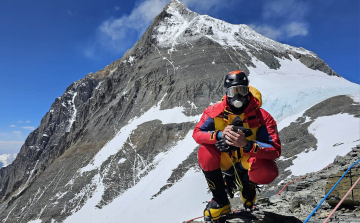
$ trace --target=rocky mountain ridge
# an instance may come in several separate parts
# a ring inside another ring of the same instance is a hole
[[[250,72],[264,64],[268,73],[281,71],[283,62],[292,63],[295,68],[308,69],[306,74],[313,72],[322,79],[328,79],[342,87],[331,93],[327,90],[318,92],[317,103],[340,93],[352,93],[356,87],[339,77],[319,58],[313,53],[281,44],[263,37],[244,25],[234,26],[192,12],[178,1],[172,0],[155,19],[139,41],[123,57],[98,72],[89,74],[69,86],[63,95],[57,98],[41,121],[40,126],[28,136],[17,157],[11,165],[0,169],[0,218],[5,222],[27,222],[38,218],[45,222],[69,222],[88,207],[88,202],[94,200],[93,207],[97,210],[104,210],[137,185],[158,167],[162,153],[170,156],[173,149],[184,141],[183,160],[177,160],[166,181],[149,196],[154,201],[160,198],[182,179],[196,164],[196,145],[188,143],[189,134],[202,111],[210,104],[219,101],[222,95],[222,76],[230,71],[240,69],[248,72],[250,80],[260,81],[258,74]],[[235,45],[222,36],[230,36],[240,44]],[[264,91],[269,102],[271,93]],[[167,36],[177,29],[176,36]],[[186,27],[182,27],[183,21],[188,21]],[[164,120],[171,113],[170,120]],[[285,100],[284,106],[290,102]]]

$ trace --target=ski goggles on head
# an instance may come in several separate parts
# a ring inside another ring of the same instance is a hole
[[[232,86],[226,89],[226,95],[231,98],[235,96],[237,93],[241,95],[242,96],[244,96],[248,94],[249,90],[248,91],[248,86],[238,85],[236,86]]]

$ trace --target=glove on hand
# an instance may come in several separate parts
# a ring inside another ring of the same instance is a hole
[[[231,145],[230,147],[226,142],[226,140],[227,139],[223,138],[221,139],[215,143],[215,146],[222,152],[231,152],[229,151],[233,150]],[[235,146],[234,148],[236,149]]]
[[[245,134],[245,138],[246,137],[253,135],[252,131],[250,129],[243,127],[243,123],[240,117],[238,116],[236,117],[235,117],[232,123],[233,127],[232,130],[237,133],[238,133],[238,130],[240,130]],[[231,146],[228,145],[225,138],[222,138],[216,142],[215,145],[221,152],[228,152],[237,150],[237,147]]]
[[[236,116],[233,121],[232,123],[233,127],[233,129],[232,130],[237,133],[238,133],[238,130],[241,130],[245,135],[245,137],[248,137],[254,134],[252,132],[250,129],[243,127],[243,123],[240,117],[238,116]]]

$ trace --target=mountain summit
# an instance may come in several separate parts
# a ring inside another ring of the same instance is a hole
[[[263,107],[272,114],[277,121],[287,127],[294,118],[301,118],[299,122],[285,134],[297,154],[317,147],[317,137],[306,144],[291,131],[305,133],[309,125],[323,114],[315,109],[305,117],[302,112],[327,99],[340,95],[358,94],[359,86],[340,77],[322,60],[312,52],[276,42],[257,33],[246,25],[233,25],[223,21],[193,12],[177,0],[172,0],[156,18],[137,43],[120,59],[113,62],[100,71],[89,74],[69,86],[61,96],[56,99],[38,127],[29,135],[13,163],[0,169],[0,217],[5,223],[30,221],[41,222],[100,222],[111,223],[115,221],[130,222],[180,222],[202,214],[204,201],[208,200],[207,185],[197,166],[197,145],[191,137],[193,128],[205,108],[221,99],[224,74],[234,70],[243,70],[249,75],[250,85],[255,86],[263,95]],[[349,120],[354,117],[353,111],[357,111],[358,99],[344,96],[329,103],[328,114],[335,115],[341,112],[349,112]],[[344,152],[358,140],[350,138],[348,142],[337,141],[333,143]],[[295,155],[291,150],[285,153],[283,170],[292,164]],[[312,127],[318,131],[322,125]],[[292,174],[289,169],[286,176]],[[338,109],[339,101],[343,102]]]
[[[279,53],[285,53],[291,51],[301,54],[317,57],[315,54],[302,48],[298,48],[283,44],[270,39],[256,32],[251,28],[245,24],[235,25],[211,17],[207,15],[200,15],[190,10],[184,5],[178,1],[171,1],[160,15],[162,15],[160,20],[153,29],[153,37],[158,45],[168,47],[195,42],[199,39],[205,37],[210,39],[225,47],[233,47],[240,50],[253,49],[253,50],[266,49]]]

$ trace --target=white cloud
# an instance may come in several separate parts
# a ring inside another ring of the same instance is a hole
[[[119,6],[115,6],[114,9],[114,11],[119,11],[121,8]]]
[[[88,45],[84,52],[87,57],[94,57],[99,46],[103,49],[109,50],[115,52],[120,52],[129,49],[136,40],[142,36],[153,20],[163,9],[169,2],[169,0],[144,0],[136,2],[135,7],[130,14],[124,15],[118,18],[110,18],[102,22],[102,23],[98,28],[98,33],[96,43]],[[198,0],[183,0],[182,3],[201,14],[205,14],[223,9],[227,7],[231,7],[231,5],[240,2],[237,0],[228,0],[227,4],[224,4],[224,1],[218,0],[196,1]]]
[[[274,40],[278,40],[281,36],[283,34],[281,30],[279,29],[274,28],[267,25],[258,25],[251,24],[250,27],[254,29],[257,32],[265,36]]]
[[[32,126],[23,126],[25,127],[20,127],[24,129],[34,130],[36,128]]]
[[[262,15],[265,19],[274,18],[281,18],[294,19],[296,20],[304,18],[309,11],[310,9],[309,3],[307,2],[296,0],[276,0],[274,1],[266,1],[266,2],[263,7],[263,11]]]
[[[287,34],[287,36],[291,37],[296,36],[306,36],[308,33],[308,25],[304,23],[297,22],[293,22],[285,26],[285,30]]]
[[[282,40],[288,38],[290,38],[296,36],[306,36],[308,33],[308,27],[307,23],[295,22],[290,22],[292,23],[284,24],[278,27],[273,27],[268,25],[262,24],[264,25],[259,25],[251,24],[250,27],[254,29],[257,32],[265,36],[274,40]]]
[[[167,0],[145,0],[138,3],[129,15],[124,15],[119,18],[111,18],[102,22],[98,29],[98,42],[101,46],[108,50],[117,52],[126,50],[134,43],[132,39],[140,37],[151,23],[154,18],[161,12],[164,7],[168,2]],[[85,50],[85,53],[89,56],[93,55],[96,50],[96,46],[92,46]]]
[[[18,127],[15,125],[10,125],[10,127]]]
[[[276,0],[272,1],[266,1],[263,7],[262,17],[264,18],[263,23],[258,23],[251,26],[254,30],[272,39],[279,40],[290,38],[296,36],[306,36],[309,32],[309,25],[306,21],[306,17],[310,10],[310,6],[308,2],[297,0]],[[279,20],[284,22],[278,23]]]
[[[29,121],[26,121],[26,123],[30,123],[32,121],[27,120]]]

